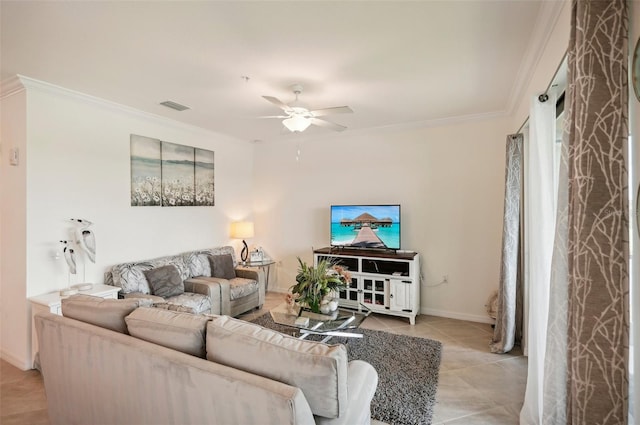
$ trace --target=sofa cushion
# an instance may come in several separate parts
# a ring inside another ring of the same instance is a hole
[[[165,302],[164,298],[150,294],[146,294],[139,292],[132,292],[128,293],[122,294],[123,298],[128,299],[133,298],[141,298],[149,300],[152,304]]]
[[[184,284],[178,271],[174,265],[166,265],[148,270],[144,272],[146,278],[153,294],[165,298],[175,296],[184,293]]]
[[[195,251],[183,254],[185,263],[188,268],[190,273],[190,277],[211,276],[211,270],[210,263],[208,257],[209,253]]]
[[[155,308],[138,308],[125,318],[129,333],[134,337],[189,354],[203,358],[205,357],[205,343],[206,325],[210,318],[205,316],[177,312]]]
[[[211,311],[211,299],[209,296],[197,293],[189,292],[184,293],[173,297],[166,298],[166,302],[173,304],[178,304],[187,307],[192,308],[197,314],[208,313]]]
[[[211,255],[208,257],[210,262],[211,270],[211,276],[214,277],[226,279],[232,279],[236,277],[234,265],[232,256],[229,254],[223,254],[221,255]]]
[[[233,247],[231,246],[223,246],[221,247],[217,247],[209,249],[203,250],[200,252],[205,252],[209,255],[227,255],[225,254],[231,255],[232,258],[234,263],[234,268],[237,264],[235,260],[235,251]]]
[[[150,288],[144,272],[151,269],[171,264],[177,268],[182,280],[184,280],[190,277],[190,273],[189,269],[186,265],[182,255],[175,255],[151,259],[153,260],[125,263],[116,265],[111,268],[111,272],[114,285],[121,287],[123,295],[130,292],[141,292],[146,294],[150,293]]]
[[[176,304],[166,302],[162,302],[160,303],[154,303],[151,307],[167,310],[173,311],[193,314],[197,314],[197,313],[192,307]]]
[[[125,317],[140,306],[151,306],[151,301],[142,298],[122,299],[104,299],[99,297],[79,294],[67,298],[63,298],[61,302],[62,314],[67,317],[126,334],[128,333]]]
[[[144,294],[150,294],[150,289],[143,271],[149,270],[153,267],[149,264],[144,264],[128,263],[114,266],[112,269],[112,274],[114,285],[122,288],[122,293],[125,294],[131,292],[140,292]]]
[[[237,277],[229,280],[230,288],[230,299],[235,300],[254,293],[259,290],[259,286],[256,280]]]
[[[328,418],[336,418],[347,410],[347,353],[344,345],[330,345],[322,343],[302,340],[250,323],[220,315],[207,324],[206,347],[207,359],[219,363],[266,377],[301,388],[314,414]]]

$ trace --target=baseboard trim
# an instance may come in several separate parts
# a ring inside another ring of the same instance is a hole
[[[435,309],[429,308],[421,308],[420,313],[433,316],[449,318],[474,322],[480,323],[493,324],[495,323],[494,319],[487,316],[477,315],[468,314]]]
[[[270,287],[268,290],[268,292],[273,292],[280,293],[284,294],[289,292],[288,289],[289,288],[274,287]]]
[[[430,315],[440,317],[451,318],[453,319],[469,321],[479,323],[494,324],[495,320],[487,316],[479,315],[475,315],[455,312],[443,310],[434,309],[430,308],[420,308],[420,314]],[[269,292],[283,293],[283,294],[288,292],[288,288],[283,288],[275,286],[269,288]]]
[[[0,358],[5,361],[6,361],[17,368],[24,371],[31,369],[33,368],[28,362],[18,358],[4,350],[0,351]]]

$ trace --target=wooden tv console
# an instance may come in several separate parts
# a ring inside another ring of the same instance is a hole
[[[390,251],[327,247],[314,250],[314,264],[317,265],[320,260],[327,259],[348,269],[352,277],[352,282],[349,288],[339,293],[341,305],[357,308],[359,303],[363,304],[373,312],[409,318],[411,326],[415,324],[415,319],[420,309],[420,277],[419,254],[411,251]]]

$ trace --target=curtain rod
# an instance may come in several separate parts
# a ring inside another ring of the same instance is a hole
[[[553,85],[553,81],[556,79],[558,72],[562,66],[567,57],[567,53],[566,51],[560,63],[557,67],[555,71],[551,81],[548,85],[546,89],[539,97],[546,96],[545,100],[539,99],[542,101],[546,101],[548,98],[547,92],[550,90]],[[522,129],[526,126],[529,120],[529,116],[528,115],[522,124],[518,129],[515,134],[516,134],[520,133]]]

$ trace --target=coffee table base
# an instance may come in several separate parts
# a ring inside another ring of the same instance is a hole
[[[350,309],[342,308],[327,320],[322,320],[318,321],[316,317],[323,317],[320,315],[316,315],[310,318],[311,320],[310,326],[302,326],[295,321],[302,312],[299,307],[290,308],[284,303],[269,311],[275,323],[299,329],[300,333],[299,339],[304,339],[311,335],[317,335],[326,336],[321,342],[326,342],[335,336],[355,338],[362,338],[362,334],[345,332],[345,330],[357,328],[368,315],[371,312],[365,307],[360,311]]]
[[[309,335],[323,335],[327,336],[320,341],[325,342],[329,341],[333,337],[343,337],[358,338],[362,338],[364,335],[360,334],[345,332],[334,331],[320,332],[310,331],[312,330],[301,329],[300,332],[301,334],[298,339],[305,339]]]

